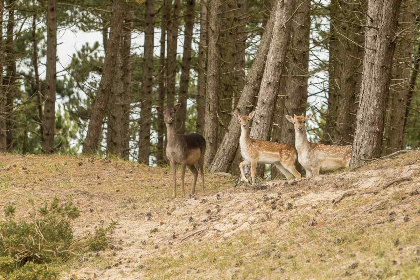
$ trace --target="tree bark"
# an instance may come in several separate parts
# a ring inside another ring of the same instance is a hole
[[[3,75],[0,75],[0,152],[7,152],[6,130],[7,132],[6,123],[6,101],[7,97],[6,96],[6,92],[3,85]],[[0,73],[3,73],[4,58],[3,41],[3,28],[0,28]],[[3,18],[4,4],[4,0],[0,0],[0,26],[3,27]]]
[[[46,93],[46,98],[44,108],[43,130],[43,136],[42,149],[44,153],[54,153],[55,120],[55,112],[56,90],[56,70],[57,48],[57,0],[48,0],[47,5],[47,48]]]
[[[183,49],[182,68],[181,73],[179,95],[178,102],[181,106],[177,113],[176,123],[177,133],[181,134],[185,134],[186,129],[187,109],[187,104],[189,83],[191,63],[192,43],[193,32],[195,13],[195,0],[187,0],[186,3],[187,7],[184,16],[185,27],[184,30],[184,44]]]
[[[159,93],[158,98],[158,105],[161,109],[165,107],[164,103],[165,99],[165,57],[166,41],[166,37],[168,26],[168,19],[170,15],[170,7],[168,1],[170,0],[164,0],[163,3],[161,19],[161,25],[160,50],[158,82]],[[162,164],[164,161],[164,145],[165,125],[164,121],[163,116],[159,111],[157,117],[157,131],[158,137],[156,159],[158,164]]]
[[[390,88],[390,93],[386,120],[384,145],[383,154],[386,155],[395,152],[404,148],[404,128],[407,99],[410,88],[410,75],[412,64],[413,41],[415,33],[417,1],[413,0],[404,0],[401,5],[399,19],[399,25],[398,29],[401,34],[396,46],[394,58],[394,66],[392,70],[393,83]]]
[[[152,120],[151,107],[152,107],[153,81],[154,39],[154,26],[155,22],[154,17],[155,10],[154,5],[154,0],[146,0],[146,28],[145,33],[144,54],[143,81],[141,99],[140,126],[139,149],[139,155],[138,160],[140,163],[149,164],[150,148],[150,132]]]
[[[258,94],[263,76],[265,64],[273,33],[274,19],[276,9],[272,10],[270,18],[267,23],[260,44],[258,51],[251,68],[247,76],[245,85],[235,110],[243,114],[248,113],[254,106],[255,102],[255,98]],[[228,131],[225,135],[217,151],[210,169],[211,172],[228,172],[234,159],[238,149],[239,141],[241,130],[239,122],[232,118],[229,123]]]
[[[38,115],[39,129],[41,137],[42,138],[43,136],[43,125],[42,123],[43,117],[42,96],[39,77],[38,56],[38,48],[37,43],[38,45],[36,30],[37,32],[37,15],[35,14],[33,15],[32,30],[33,50],[33,54],[32,61],[34,69],[34,80],[33,89],[35,96],[36,94],[37,101]],[[35,5],[35,1],[33,0],[33,5]],[[44,142],[43,141],[41,138],[41,142]]]
[[[395,38],[397,27],[397,21],[401,0],[368,0],[367,24],[365,35],[365,52],[363,64],[363,74],[359,108],[357,114],[357,125],[353,145],[353,152],[351,162],[352,167],[359,166],[364,160],[379,157],[381,153],[382,137],[384,125],[384,120],[391,77],[391,73],[392,59],[394,55],[395,45]]]
[[[207,28],[208,18],[208,9],[207,11],[208,0],[202,0],[200,3],[200,38],[198,60],[198,67],[197,96],[196,100],[197,106],[197,118],[196,129],[197,133],[202,134],[204,131],[205,109],[206,83],[207,59],[207,51],[208,37],[207,39],[208,32]]]
[[[205,159],[205,166],[209,167],[217,151],[218,129],[218,119],[217,115],[219,103],[218,97],[220,81],[219,83],[220,67],[220,51],[218,47],[218,43],[220,32],[220,19],[219,15],[221,8],[221,0],[211,0],[210,2],[208,38],[208,58],[206,102],[205,113],[205,120],[204,135],[207,145]]]
[[[410,80],[409,89],[407,96],[407,100],[405,112],[404,125],[404,135],[406,131],[407,122],[411,107],[411,103],[415,92],[415,88],[418,74],[420,69],[420,46],[418,46],[417,51],[417,53],[414,62],[413,70],[411,74]]]
[[[323,143],[346,145],[352,143],[356,118],[355,117],[357,109],[356,101],[360,90],[363,55],[363,33],[362,24],[359,18],[359,14],[366,12],[366,5],[365,1],[354,0],[350,1],[337,0],[333,0],[331,4],[331,26],[329,74],[329,89],[328,110],[326,118],[326,125],[323,137]]]
[[[179,22],[180,6],[180,0],[175,0],[173,7],[173,13],[171,17],[170,16],[170,21],[168,25],[168,35],[167,42],[168,46],[167,53],[167,70],[166,75],[167,83],[166,81],[167,93],[167,107],[173,107],[175,100],[176,79],[177,71],[177,43]]]
[[[117,57],[121,38],[121,34],[123,30],[124,8],[125,0],[114,0],[112,6],[112,12],[110,34],[107,44],[106,51],[106,55],[104,60],[103,73],[94,104],[92,110],[92,115],[89,123],[87,135],[84,143],[83,150],[83,154],[91,154],[97,151],[99,139],[101,135],[103,119],[105,115],[108,102],[111,92],[111,88],[113,80],[114,70],[117,64]]]
[[[273,36],[269,51],[262,81],[255,114],[251,131],[251,137],[255,139],[269,140],[271,131],[271,127],[275,105],[276,97],[278,90],[279,82],[286,59],[286,53],[290,40],[291,20],[295,4],[295,0],[282,0],[277,2],[277,7],[274,26]]]
[[[6,76],[4,81],[6,93],[6,108],[5,112],[6,120],[6,139],[7,151],[12,151],[14,144],[14,124],[15,126],[14,117],[14,101],[16,94],[17,89],[16,80],[16,60],[14,48],[14,36],[15,16],[14,16],[16,1],[14,0],[9,0],[9,6],[7,28],[5,52],[6,66]]]

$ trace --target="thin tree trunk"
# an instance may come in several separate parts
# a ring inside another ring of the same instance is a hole
[[[3,38],[3,28],[0,28],[0,73],[2,73],[0,76],[0,152],[7,152],[6,130],[7,132],[6,123],[6,96],[6,92],[3,85],[3,67],[4,61]],[[3,22],[4,0],[0,0],[0,26],[3,27]]]
[[[152,107],[153,81],[153,64],[154,56],[153,52],[154,46],[154,26],[155,22],[154,17],[155,11],[154,4],[154,0],[146,0],[146,24],[144,50],[144,63],[143,82],[141,98],[140,126],[139,149],[139,155],[138,160],[140,163],[149,164],[150,148],[151,145],[150,140],[150,132],[152,120],[151,107]]]
[[[357,114],[357,125],[353,145],[353,152],[351,162],[352,167],[358,166],[366,159],[371,159],[380,156],[385,113],[391,77],[391,73],[392,59],[394,55],[395,45],[395,38],[397,27],[397,21],[401,0],[386,0],[382,1],[374,0],[369,0],[368,4],[367,23],[365,35],[365,52],[363,66],[363,74],[359,108]]]
[[[236,107],[236,111],[242,113],[242,114],[249,113],[254,106],[255,102],[255,98],[258,94],[260,87],[264,71],[267,56],[270,46],[273,33],[274,19],[276,9],[273,9],[270,18],[267,23],[261,41],[258,51],[251,68],[247,76],[246,82],[243,91]],[[211,172],[228,172],[237,152],[239,143],[239,139],[241,131],[240,125],[238,121],[232,118],[229,123],[228,131],[225,135],[218,149],[210,168]]]
[[[6,91],[6,108],[5,112],[6,118],[6,133],[7,151],[12,151],[14,144],[14,100],[16,93],[17,89],[16,80],[16,59],[14,49],[14,32],[15,20],[14,13],[16,2],[15,0],[10,0],[9,5],[7,28],[7,34],[5,50],[6,66],[6,75],[5,79]]]
[[[202,0],[200,3],[200,38],[198,60],[198,74],[197,91],[198,91],[196,100],[197,106],[197,115],[196,132],[202,134],[204,131],[205,109],[206,83],[207,59],[207,48],[208,40],[207,36],[208,34],[207,30],[208,16],[207,6],[208,4],[208,0]]]
[[[55,120],[55,112],[56,90],[56,68],[57,46],[57,20],[56,16],[57,12],[57,0],[48,0],[47,5],[47,54],[46,87],[46,95],[44,117],[42,124],[43,124],[43,137],[42,148],[44,153],[54,153]]]
[[[42,95],[40,85],[39,75],[38,58],[38,48],[37,44],[38,44],[36,32],[37,28],[36,20],[37,22],[37,16],[35,13],[33,16],[32,29],[33,51],[33,55],[32,59],[34,70],[34,83],[33,87],[34,93],[35,93],[37,98],[38,118],[40,133],[42,139],[43,135],[43,126],[42,122],[43,118]],[[33,5],[35,5],[35,1],[33,0]]]
[[[124,8],[125,0],[114,0],[112,6],[112,14],[110,35],[107,44],[106,54],[103,69],[103,75],[98,89],[96,98],[92,110],[92,115],[89,123],[87,135],[84,143],[83,150],[83,154],[91,154],[97,151],[99,139],[101,135],[103,119],[104,118],[112,86],[114,72],[117,62],[117,56],[121,38],[121,34],[123,30]]]
[[[166,39],[166,35],[168,27],[168,20],[170,13],[170,7],[168,1],[170,0],[164,0],[163,3],[161,19],[161,25],[160,50],[158,82],[159,91],[158,100],[158,105],[160,108],[164,108],[165,94],[165,59]],[[162,164],[164,161],[164,143],[165,125],[164,120],[162,114],[158,112],[157,119],[157,131],[158,135],[157,150],[156,159],[158,164]]]
[[[386,120],[385,133],[385,137],[383,153],[385,155],[395,152],[404,148],[404,126],[408,94],[410,90],[410,75],[412,64],[413,41],[415,33],[417,1],[413,0],[402,0],[401,9],[398,22],[399,22],[398,30],[402,33],[397,43],[394,56],[393,79],[394,83],[390,88],[390,93]]]
[[[176,77],[177,71],[177,43],[179,22],[180,6],[180,0],[175,0],[173,7],[173,13],[170,19],[168,26],[168,35],[167,42],[168,46],[167,53],[167,68],[166,77],[167,81],[166,85],[167,89],[167,107],[173,107],[175,100]]]
[[[251,137],[256,139],[269,140],[271,131],[271,127],[275,105],[275,100],[278,90],[279,82],[286,59],[286,51],[287,51],[290,39],[291,19],[295,5],[295,0],[285,0],[277,2],[277,7],[274,26],[273,37],[268,55],[260,90],[254,119],[251,131]]]
[[[410,80],[409,89],[407,96],[407,101],[405,110],[404,127],[404,135],[406,131],[407,122],[411,107],[411,103],[415,92],[415,88],[418,75],[420,68],[420,44],[417,49],[417,53],[414,61],[414,65],[413,70],[411,74]]]
[[[192,40],[194,23],[195,13],[195,0],[187,0],[186,3],[187,7],[184,16],[185,27],[184,38],[184,43],[182,63],[182,67],[180,83],[179,97],[178,102],[181,106],[177,113],[176,123],[177,133],[184,134],[186,129],[187,109],[187,104],[189,83],[191,63],[192,45],[191,47]]]
[[[219,15],[221,7],[221,0],[211,0],[210,2],[208,38],[208,58],[207,81],[207,85],[205,115],[206,116],[205,120],[204,135],[207,145],[205,159],[205,166],[209,167],[217,151],[218,129],[218,119],[217,115],[219,103],[218,96],[219,91],[220,59],[220,51],[218,47],[218,43],[220,32],[220,19]]]

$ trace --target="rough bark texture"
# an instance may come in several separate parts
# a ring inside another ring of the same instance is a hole
[[[160,48],[159,68],[158,81],[158,105],[161,109],[165,107],[164,100],[165,102],[165,58],[166,40],[167,28],[168,20],[170,12],[169,0],[164,0],[163,3],[160,29],[161,27]],[[165,125],[163,115],[158,111],[157,118],[157,131],[158,137],[156,158],[157,164],[162,164],[164,161],[164,145]]]
[[[43,136],[42,149],[44,153],[54,153],[55,120],[55,112],[56,90],[56,68],[57,46],[57,0],[48,0],[47,5],[47,54],[46,77],[46,89],[43,122]]]
[[[255,98],[258,94],[263,76],[266,60],[273,33],[275,9],[274,8],[267,23],[261,41],[258,51],[247,77],[245,85],[235,110],[243,114],[249,113],[254,106],[255,102]],[[240,124],[236,119],[232,118],[229,123],[228,131],[225,135],[217,151],[210,169],[211,172],[228,172],[237,152],[239,144],[239,139],[241,132]]]
[[[410,89],[410,74],[412,65],[413,41],[415,33],[415,26],[417,6],[417,1],[413,0],[404,0],[401,5],[398,30],[402,32],[397,40],[394,58],[394,66],[392,70],[392,82],[390,89],[385,130],[385,136],[383,154],[386,155],[404,148],[404,127],[408,93]]]
[[[166,81],[167,93],[167,107],[173,107],[175,100],[176,77],[177,71],[177,43],[179,22],[180,6],[180,0],[175,0],[173,7],[173,12],[168,25],[168,31],[167,46],[168,44],[167,53],[167,70],[166,75],[167,83]]]
[[[204,135],[207,145],[205,157],[205,166],[209,167],[217,151],[218,121],[217,115],[219,103],[218,97],[219,89],[220,59],[220,51],[218,47],[218,43],[220,32],[220,19],[219,15],[221,7],[221,0],[210,0],[208,39],[208,59],[206,100],[205,113],[205,122]]]
[[[110,35],[107,43],[105,61],[104,59],[103,73],[92,110],[92,115],[89,123],[87,135],[84,143],[83,150],[83,154],[91,154],[97,152],[98,145],[102,130],[102,125],[111,91],[114,73],[117,63],[117,57],[120,44],[121,36],[123,30],[124,12],[124,8],[125,0],[114,0],[112,7],[112,15],[111,20]]]
[[[304,114],[306,110],[307,98],[307,84],[308,80],[310,25],[310,0],[306,0],[301,3],[294,16],[292,25],[291,40],[286,60],[286,70],[280,83],[279,93],[276,104],[276,110],[274,118],[274,123],[278,125],[273,127],[272,140],[289,144],[294,146],[294,137],[295,135],[293,126],[285,117],[285,115],[297,115]]]
[[[3,75],[0,75],[0,152],[6,152],[7,150],[6,133],[6,113],[5,115],[6,109],[6,92],[3,85]],[[3,28],[0,28],[0,73],[3,73],[4,56],[3,45]],[[4,0],[0,0],[0,26],[3,26],[3,18],[4,4]]]
[[[176,129],[178,134],[184,134],[186,130],[187,108],[187,104],[189,84],[191,61],[192,46],[191,46],[193,34],[194,21],[195,15],[195,0],[187,0],[186,3],[187,6],[185,11],[184,18],[185,25],[184,32],[184,39],[183,52],[181,73],[179,95],[178,102],[181,106],[177,113],[176,124]]]
[[[43,125],[42,123],[43,117],[42,96],[39,77],[38,56],[38,43],[36,31],[37,29],[37,15],[35,14],[33,15],[32,30],[33,52],[32,61],[34,69],[34,76],[33,91],[36,96],[38,112],[38,117],[37,121],[39,122],[39,129],[41,137],[43,137]],[[33,4],[35,4],[35,1],[33,0]]]
[[[251,138],[265,140],[269,140],[270,136],[277,91],[278,93],[279,82],[286,59],[286,52],[290,41],[291,19],[295,4],[295,0],[282,0],[277,3],[276,15],[275,18],[273,36],[268,55],[260,90],[254,119],[251,131]]]
[[[7,28],[5,52],[6,68],[6,75],[4,81],[5,88],[6,94],[6,108],[5,112],[6,122],[6,139],[7,151],[12,151],[14,145],[13,141],[14,133],[14,100],[16,93],[17,89],[16,80],[16,59],[14,49],[14,34],[15,18],[14,14],[16,2],[15,0],[9,0],[9,6]]]
[[[363,43],[364,39],[362,25],[359,14],[366,11],[366,5],[365,1],[355,0],[348,1],[338,0],[333,0],[331,4],[330,38],[329,85],[329,89],[328,110],[326,118],[326,126],[324,132],[323,142],[343,145],[352,143],[353,139],[355,119],[357,108],[356,100],[360,89],[363,54]]]
[[[109,114],[108,118],[107,139],[107,154],[116,156],[127,160],[129,156],[129,110],[131,97],[130,94],[131,70],[131,61],[130,57],[131,43],[131,12],[128,4],[125,4],[125,11],[124,15],[125,19],[125,24],[117,56],[117,64],[114,72],[113,83],[111,87],[111,94],[108,106]]]
[[[414,60],[414,64],[410,79],[409,90],[407,95],[407,99],[405,115],[404,122],[404,134],[405,134],[408,117],[410,112],[412,99],[415,92],[415,88],[418,74],[420,69],[420,46],[418,46],[417,51],[417,53]]]
[[[146,0],[146,28],[145,32],[143,77],[142,90],[140,98],[141,102],[140,123],[139,152],[138,162],[149,165],[150,147],[150,134],[152,119],[151,109],[152,105],[153,83],[153,65],[154,55],[153,51],[154,47],[154,15],[155,11],[154,4],[154,0]]]
[[[351,165],[353,167],[360,165],[364,159],[371,159],[380,156],[381,150],[385,113],[391,77],[391,73],[392,59],[394,55],[395,45],[395,38],[397,27],[397,21],[401,0],[369,0],[365,37],[365,52],[363,64],[363,74],[359,108],[357,114],[357,125],[353,145],[353,151]]]
[[[201,0],[200,3],[200,38],[198,60],[198,72],[197,91],[198,91],[196,100],[197,106],[197,118],[196,129],[197,133],[202,134],[204,130],[205,110],[206,83],[207,59],[207,46],[208,42],[207,35],[208,12],[207,8],[208,0]]]

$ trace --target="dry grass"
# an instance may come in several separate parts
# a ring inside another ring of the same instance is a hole
[[[232,188],[231,178],[206,174],[206,189],[204,193],[198,187],[198,197],[172,199],[172,178],[169,168],[156,168],[115,160],[104,160],[96,158],[57,156],[24,156],[12,155],[0,156],[0,207],[12,202],[16,204],[19,216],[27,216],[28,199],[33,199],[36,203],[57,196],[63,199],[71,197],[82,213],[75,225],[78,237],[93,232],[96,226],[116,221],[118,225],[114,233],[110,248],[97,254],[90,253],[79,257],[64,269],[63,278],[88,279],[344,279],[420,279],[420,152],[414,152],[375,162],[354,172],[323,175],[309,180],[305,179],[288,183],[281,181],[268,183],[266,190],[255,190],[249,187]],[[192,177],[189,173],[186,178],[187,190],[191,187]]]

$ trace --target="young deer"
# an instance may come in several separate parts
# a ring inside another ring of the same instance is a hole
[[[177,104],[175,107],[164,110],[163,114],[167,129],[167,140],[166,155],[170,163],[173,174],[174,184],[174,190],[173,194],[176,198],[176,164],[181,164],[181,184],[183,196],[185,196],[184,182],[186,166],[190,169],[194,176],[192,191],[194,195],[198,174],[197,168],[200,170],[203,190],[204,190],[204,158],[206,147],[206,141],[202,135],[195,133],[184,135],[177,135],[175,131],[175,123],[174,123],[176,111],[180,108],[181,104]]]
[[[293,117],[286,115],[288,121],[294,124],[295,134],[295,144],[298,154],[298,161],[305,169],[308,178],[318,175],[320,171],[331,171],[343,168],[348,168],[350,162],[352,150],[352,146],[343,146],[325,145],[309,142],[306,134],[305,123],[312,117],[312,113],[307,116],[295,116]]]
[[[297,178],[301,178],[301,174],[296,170],[295,165],[297,154],[293,147],[284,143],[280,143],[260,140],[252,139],[250,137],[250,124],[255,112],[252,112],[248,115],[239,115],[234,112],[234,117],[240,122],[241,126],[240,146],[242,157],[245,159],[239,165],[241,173],[241,180],[247,182],[248,182],[244,174],[244,165],[251,164],[251,179],[252,183],[255,183],[255,176],[257,164],[259,162],[269,164],[273,164],[285,175],[288,180],[293,179],[293,176]]]

